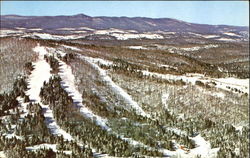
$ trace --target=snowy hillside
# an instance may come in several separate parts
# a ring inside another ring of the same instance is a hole
[[[248,157],[249,113],[249,78],[245,72],[249,69],[247,57],[247,46],[243,43],[211,43],[207,44],[193,43],[176,44],[152,43],[140,40],[141,44],[128,42],[134,38],[164,39],[166,34],[140,33],[132,30],[128,31],[117,29],[96,30],[88,28],[81,28],[87,31],[92,31],[97,35],[115,36],[118,40],[126,41],[116,46],[112,46],[88,43],[79,43],[66,40],[80,38],[79,35],[53,35],[45,33],[4,32],[8,37],[0,37],[1,43],[0,65],[1,75],[0,112],[0,158],[33,157],[82,157],[167,157],[200,158]],[[59,30],[68,31],[80,31],[66,27]],[[225,36],[236,36],[235,34],[227,32]],[[203,38],[215,38],[212,34]],[[42,31],[37,28],[33,31]],[[25,30],[23,27],[18,30]]]

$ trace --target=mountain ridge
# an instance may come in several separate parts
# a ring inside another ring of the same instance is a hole
[[[240,31],[249,31],[249,27],[247,26],[218,25],[205,24],[191,23],[176,19],[170,18],[160,18],[138,17],[120,17],[98,16],[94,17],[83,14],[78,14],[74,15],[69,15],[47,16],[32,16],[10,15],[1,15],[1,28],[8,28],[13,29],[16,27],[34,28],[51,29],[55,29],[63,27],[70,27],[74,28],[81,27],[88,27],[96,29],[103,29],[114,28],[128,30],[128,29],[135,30],[139,32],[156,31],[165,31],[186,32],[209,33],[218,33],[225,30],[231,30],[239,32]]]
[[[141,16],[130,17],[128,16],[90,16],[86,14],[80,13],[79,14],[67,15],[53,15],[55,16],[49,15],[43,15],[39,16],[35,15],[24,15],[14,14],[10,14],[0,15],[0,17],[14,16],[21,17],[83,17],[100,18],[122,18],[135,19],[139,18],[143,19],[147,19],[162,20],[160,19],[169,20],[176,20],[176,21],[188,23],[192,24],[205,25],[218,26],[227,26],[238,27],[242,27],[249,28],[249,26],[236,25],[226,24],[211,24],[195,22],[189,22],[187,21],[174,18],[162,17],[157,18]]]

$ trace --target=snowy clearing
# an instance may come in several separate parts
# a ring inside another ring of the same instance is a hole
[[[116,37],[117,40],[121,40],[136,39],[146,38],[149,39],[164,39],[164,37],[158,34],[146,33],[136,34],[138,33],[131,33],[131,31],[115,29],[111,29],[107,30],[98,30],[94,32],[94,34],[99,35],[109,35],[115,37]]]
[[[209,83],[213,82],[217,84],[215,85],[214,86],[214,87],[225,90],[233,92],[238,93],[232,89],[236,89],[244,93],[250,94],[249,93],[249,79],[245,79],[229,78],[212,78],[206,77],[202,74],[191,74],[181,75],[163,74],[151,72],[144,70],[142,70],[143,75],[148,76],[164,79],[171,81],[182,81],[186,83],[190,83],[194,85],[195,85],[196,81],[200,81],[203,83]]]
[[[215,35],[202,35],[202,37],[207,38],[216,38],[221,36]]]
[[[135,39],[140,39],[144,38],[149,39],[164,39],[164,37],[160,35],[156,34],[133,34],[129,33],[125,34],[114,33],[110,35],[113,36],[117,38],[118,40],[122,40]]]
[[[26,147],[26,150],[31,151],[35,151],[41,149],[51,149],[55,152],[62,152],[56,149],[56,144],[40,144],[38,145],[37,145]],[[64,153],[68,155],[71,155],[72,153],[72,151],[61,151]]]
[[[190,150],[190,154],[196,155],[200,155],[201,157],[208,158],[212,158],[217,156],[217,152],[219,151],[219,148],[215,148],[211,149],[211,147],[210,143],[204,140],[204,138],[199,135],[195,136],[197,137],[189,138],[190,139],[194,142],[194,143],[196,147],[196,148]]]
[[[76,51],[80,51],[82,50],[76,47],[65,45],[60,45],[63,46],[65,48],[70,49]]]
[[[96,30],[88,27],[80,27],[77,29],[81,29],[91,31],[93,31]]]
[[[83,35],[63,35],[65,36],[61,35],[54,35],[46,33],[41,33],[35,32],[33,33],[24,35],[21,37],[31,37],[35,38],[37,37],[43,39],[59,40],[67,40],[78,39],[86,37]]]
[[[230,36],[235,36],[233,37],[237,36],[235,37],[241,37],[241,36],[231,32],[224,32],[223,34]]]
[[[230,42],[237,41],[235,39],[227,38],[220,38],[215,40],[222,41],[226,41]]]
[[[34,64],[33,62],[34,69],[29,77],[28,82],[28,87],[29,89],[26,93],[29,97],[31,101],[41,102],[39,101],[41,101],[39,95],[40,95],[40,91],[43,86],[44,82],[48,82],[50,77],[51,77],[50,70],[51,70],[50,66],[44,59],[44,55],[47,54],[47,50],[43,47],[38,46],[34,48],[34,50],[37,54],[38,52],[38,62],[37,60]]]
[[[147,50],[147,48],[143,46],[128,46],[129,49],[142,49]]]
[[[178,70],[178,67],[173,66],[164,64],[158,64],[159,67],[170,69]]]

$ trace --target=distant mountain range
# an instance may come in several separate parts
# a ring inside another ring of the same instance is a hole
[[[153,19],[155,18],[136,17],[132,18],[128,17],[106,17],[102,16],[98,17],[93,17],[82,14],[70,16],[30,16],[8,15],[2,15],[0,20],[1,24],[1,29],[22,30],[27,29],[26,32],[34,32],[58,34],[71,34],[78,33],[84,34],[93,32],[97,30],[108,30],[113,29],[113,31],[109,32],[96,34],[101,35],[107,35],[111,36],[115,33],[123,33],[121,34],[130,33],[134,33],[138,34],[147,33],[154,33],[163,36],[177,34],[187,34],[192,35],[199,34],[196,36],[206,36],[207,39],[213,38],[217,38],[221,37],[225,38],[241,40],[248,40],[249,36],[249,27],[235,26],[222,25],[218,25],[196,24],[169,18],[161,18]]]

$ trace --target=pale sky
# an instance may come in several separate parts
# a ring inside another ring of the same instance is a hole
[[[189,22],[207,24],[212,24],[216,25],[221,24],[232,25],[245,26],[249,26],[249,1],[167,1],[99,1],[5,1],[1,1],[1,15],[11,14],[24,15],[32,15],[41,16],[45,15],[49,16],[60,15],[73,15],[82,13],[91,16],[116,16],[139,17],[166,18],[173,18],[184,21]]]

